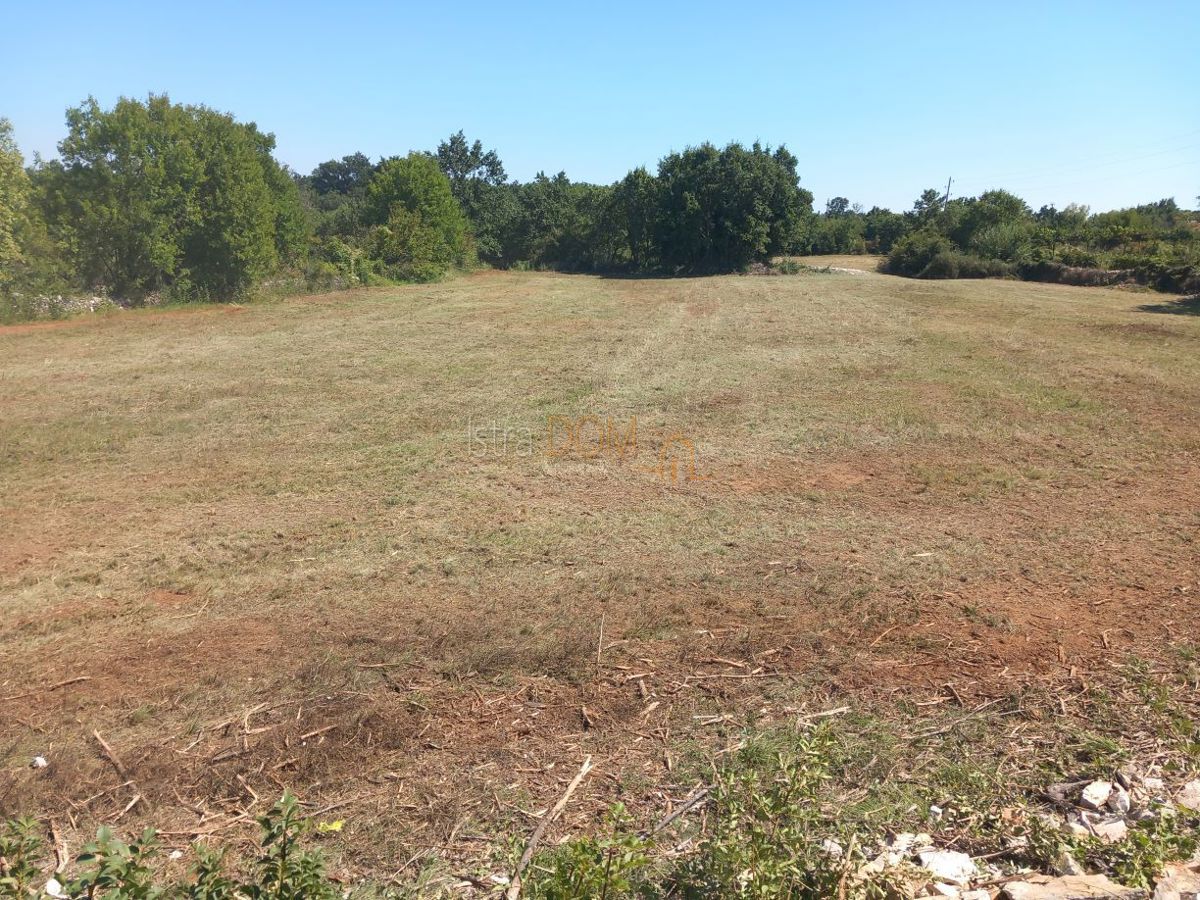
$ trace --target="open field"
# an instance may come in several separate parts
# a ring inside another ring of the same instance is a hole
[[[992,700],[1077,723],[1115,672],[1136,659],[1150,681],[1192,677],[1200,627],[1200,319],[1193,304],[1146,293],[997,281],[919,282],[870,273],[642,280],[491,271],[436,285],[368,290],[251,306],[139,312],[0,331],[0,813],[56,812],[85,832],[99,821],[156,822],[185,835],[223,829],[291,785],[315,810],[336,809],[361,840],[343,865],[391,874],[416,854],[481,855],[500,826],[524,833],[589,753],[601,764],[580,816],[618,797],[646,816],[661,812],[679,766],[735,741],[740,730],[842,705],[890,704],[902,719],[971,711]],[[870,269],[855,257],[832,264]],[[120,761],[105,758],[97,731]],[[564,421],[580,434],[568,447]]]

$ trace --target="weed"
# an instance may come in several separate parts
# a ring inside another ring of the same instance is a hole
[[[322,856],[302,848],[301,839],[310,828],[295,797],[288,792],[259,821],[261,854],[251,867],[249,880],[241,882],[225,872],[224,853],[197,846],[198,860],[182,883],[164,881],[154,866],[154,858],[160,848],[154,828],[127,844],[106,827],[100,828],[94,841],[86,846],[76,860],[83,870],[62,889],[71,900],[102,898],[106,900],[157,900],[161,898],[185,898],[189,900],[332,900],[341,894],[325,877]],[[7,823],[0,833],[0,900],[25,900],[42,894],[33,886],[45,877],[36,863],[42,846],[36,821],[24,819]]]
[[[40,873],[37,862],[42,845],[37,822],[29,817],[5,822],[0,832],[0,898],[28,898],[34,891],[34,885]]]

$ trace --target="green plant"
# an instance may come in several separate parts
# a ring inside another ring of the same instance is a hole
[[[283,796],[259,822],[262,828],[261,845],[263,851],[255,866],[255,880],[242,888],[241,893],[250,898],[273,898],[277,900],[311,900],[336,897],[337,892],[324,876],[323,860],[319,854],[301,849],[300,840],[308,828],[308,823],[301,814],[298,802],[290,792],[285,792]]]
[[[65,888],[70,897],[104,897],[108,900],[147,900],[168,895],[167,888],[156,884],[148,860],[158,848],[155,831],[149,828],[137,839],[127,844],[115,837],[109,828],[103,826],[97,833],[96,840],[85,847],[77,862],[88,867]]]
[[[886,263],[886,272],[917,278],[937,256],[953,252],[953,246],[947,237],[934,230],[926,228],[913,232],[900,239],[891,250]]]
[[[769,756],[752,744],[717,777],[712,794],[711,824],[696,853],[686,858],[662,878],[668,894],[691,898],[823,898],[827,897],[872,898],[888,896],[909,874],[902,868],[886,872],[865,872],[861,838],[823,804],[839,750],[832,731],[822,726],[791,741],[788,749]],[[829,853],[823,842],[832,836],[841,840],[845,851]]]
[[[15,900],[35,896],[37,892],[33,886],[40,873],[36,863],[42,847],[37,821],[29,818],[23,818],[6,822],[0,832],[0,898]]]
[[[650,845],[647,839],[638,835],[632,826],[632,820],[622,803],[616,803],[609,812],[602,837],[586,837],[573,841],[551,854],[549,859],[542,862],[535,877],[527,883],[525,894],[531,900],[611,900],[633,895],[643,869],[650,863]]]
[[[1088,859],[1111,870],[1122,883],[1137,887],[1151,887],[1155,878],[1160,875],[1167,863],[1190,858],[1200,844],[1196,830],[1180,816],[1159,815],[1156,819],[1142,823],[1131,829],[1125,841],[1105,845],[1097,841],[1090,841],[1086,852]]]
[[[76,860],[83,870],[63,887],[70,898],[117,900],[151,900],[170,897],[191,900],[232,900],[236,897],[262,900],[331,900],[341,894],[325,877],[321,855],[302,848],[300,841],[310,828],[295,797],[287,792],[259,821],[261,854],[251,867],[249,880],[241,883],[226,873],[223,852],[196,847],[197,860],[186,879],[175,883],[161,879],[152,863],[159,846],[155,830],[148,829],[128,844],[118,839],[108,827],[102,827]],[[37,823],[29,818],[6,823],[0,833],[0,900],[21,900],[42,895],[34,886],[42,874],[37,862],[42,846]]]

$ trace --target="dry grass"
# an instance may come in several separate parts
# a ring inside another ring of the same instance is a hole
[[[366,866],[422,847],[467,854],[506,820],[520,828],[588,751],[606,762],[607,791],[653,807],[680,746],[721,740],[696,714],[767,720],[811,697],[939,698],[970,706],[980,699],[1049,694],[1064,713],[1125,654],[1174,659],[1196,641],[1200,507],[1200,319],[1141,311],[1138,293],[1009,282],[915,282],[868,273],[637,281],[532,273],[485,273],[440,285],[374,290],[240,308],[124,313],[59,326],[0,329],[0,610],[0,698],[29,693],[80,675],[92,679],[0,703],[0,812],[58,811],[83,828],[117,815],[136,793],[182,830],[218,828],[287,782],[318,807],[350,800],[357,823],[394,826],[362,855]],[[548,416],[638,419],[638,453],[546,457]],[[698,481],[654,471],[663,440],[686,437],[698,451]],[[95,746],[94,728],[119,752],[136,783],[123,788]],[[510,450],[471,444],[467,424],[510,428]],[[36,752],[53,760],[40,774],[25,768]],[[121,820],[151,816],[145,803]]]

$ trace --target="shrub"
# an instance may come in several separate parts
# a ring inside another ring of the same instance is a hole
[[[949,239],[935,230],[927,228],[910,233],[897,241],[887,259],[884,269],[888,273],[912,277],[919,277],[939,254],[951,253],[955,249]]]
[[[364,213],[366,223],[374,226],[370,238],[373,256],[384,264],[385,275],[404,280],[429,281],[442,277],[453,267],[467,265],[471,254],[467,222],[451,191],[449,181],[434,159],[424,154],[413,153],[406,157],[389,159],[382,164],[368,185]]]
[[[1009,262],[1020,262],[1029,258],[1032,251],[1032,233],[1027,223],[1010,221],[985,226],[972,235],[969,245],[972,254],[980,258],[1001,260]]]
[[[261,819],[260,855],[253,864],[247,881],[239,881],[225,871],[223,854],[198,848],[198,861],[182,883],[164,883],[153,864],[159,846],[153,828],[128,844],[120,840],[106,827],[99,830],[95,841],[85,847],[76,861],[84,867],[78,876],[61,887],[69,898],[111,897],[120,900],[149,900],[166,897],[185,897],[197,900],[267,900],[333,900],[342,894],[325,876],[323,860],[318,854],[303,849],[299,843],[310,826],[300,813],[298,801],[289,792]],[[43,848],[36,821],[25,819],[7,823],[0,832],[0,900],[24,900],[41,895],[40,884],[46,876],[36,864]]]

